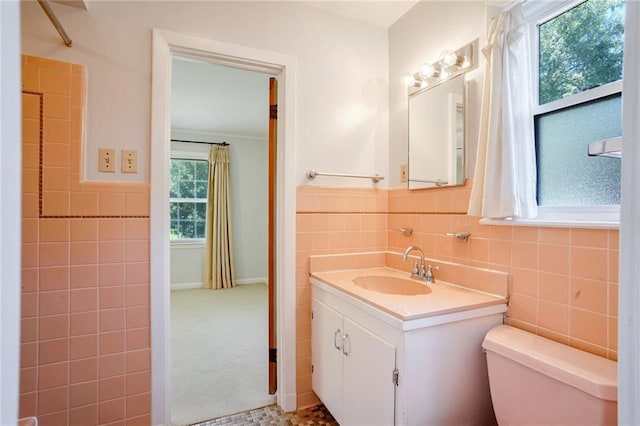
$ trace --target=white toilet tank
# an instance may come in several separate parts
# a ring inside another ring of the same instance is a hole
[[[501,325],[490,330],[486,335],[482,345],[486,352],[491,396],[498,424],[502,426],[515,425],[617,425],[617,363],[509,326]]]

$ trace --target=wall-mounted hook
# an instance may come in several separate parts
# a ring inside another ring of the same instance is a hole
[[[403,227],[400,228],[395,231],[401,232],[403,235],[407,236],[411,236],[413,232],[413,228]]]

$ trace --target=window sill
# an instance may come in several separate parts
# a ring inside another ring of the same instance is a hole
[[[503,219],[481,218],[480,223],[486,225],[511,226],[528,226],[551,227],[578,228],[619,229],[620,221],[620,210],[619,206],[592,206],[588,207],[538,207],[538,217],[527,219]]]
[[[175,239],[170,241],[170,246],[174,248],[198,248],[204,246],[205,242],[205,239]]]

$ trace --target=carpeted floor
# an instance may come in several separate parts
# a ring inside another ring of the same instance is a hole
[[[267,285],[255,284],[220,290],[197,289],[173,291],[171,295],[172,333],[172,399],[171,403],[172,423],[179,425],[191,424],[269,405],[275,403],[275,396],[268,395],[268,348]]]

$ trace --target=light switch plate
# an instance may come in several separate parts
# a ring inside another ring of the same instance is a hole
[[[400,182],[402,182],[403,183],[408,181],[408,164],[402,164],[400,167]]]
[[[137,156],[137,150],[127,150],[123,149],[121,152],[121,172],[126,173],[138,173]]]
[[[98,169],[99,172],[116,172],[115,164],[116,150],[111,148],[99,148]]]

